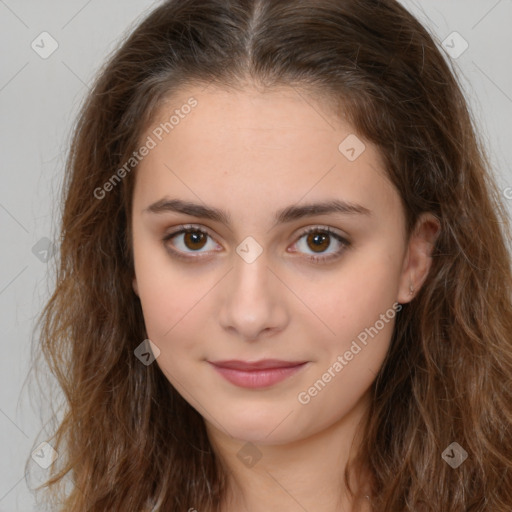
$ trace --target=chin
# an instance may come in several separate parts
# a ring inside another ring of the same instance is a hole
[[[277,412],[271,411],[267,414],[261,414],[261,409],[258,413],[252,414],[246,409],[234,412],[228,419],[228,412],[225,408],[223,416],[225,418],[222,425],[231,437],[243,443],[249,442],[261,445],[274,445],[283,444],[297,440],[303,437],[303,433],[299,424],[292,417],[291,410],[283,414],[284,408],[279,408]]]

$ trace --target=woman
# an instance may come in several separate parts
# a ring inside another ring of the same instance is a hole
[[[512,504],[511,269],[507,244],[511,228],[458,82],[428,32],[395,0],[250,1],[182,0],[160,4],[132,33],[101,72],[78,121],[68,163],[57,288],[41,316],[41,347],[66,396],[66,413],[50,443],[60,455],[47,486],[62,511],[303,511],[509,511]],[[66,475],[72,475],[73,489],[58,496]]]

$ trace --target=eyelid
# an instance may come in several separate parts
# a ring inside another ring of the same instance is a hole
[[[188,231],[194,231],[203,232],[209,235],[213,240],[215,237],[210,230],[206,227],[202,225],[196,224],[182,224],[175,227],[173,231],[165,235],[165,239],[168,239],[183,232]]]
[[[311,232],[321,231],[326,232],[330,234],[336,235],[344,239],[348,242],[348,234],[347,236],[337,229],[327,225],[315,224],[300,229],[295,233],[295,237],[301,237]]]

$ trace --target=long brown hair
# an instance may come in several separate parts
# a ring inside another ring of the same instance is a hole
[[[334,115],[344,116],[363,138],[377,145],[384,158],[387,174],[402,198],[409,236],[421,212],[432,212],[442,225],[434,250],[431,271],[417,296],[398,314],[388,355],[372,387],[372,402],[360,449],[344,472],[347,484],[352,470],[368,469],[372,476],[372,508],[376,511],[477,511],[510,512],[512,501],[512,286],[509,220],[455,71],[425,28],[395,0],[171,0],[156,7],[110,57],[83,106],[76,125],[66,169],[56,288],[39,320],[41,352],[65,395],[65,413],[49,443],[60,453],[46,482],[55,510],[70,512],[218,510],[226,489],[226,471],[211,448],[202,418],[172,387],[156,364],[145,366],[134,355],[134,350],[146,337],[140,302],[132,289],[133,266],[130,225],[135,167],[101,199],[96,194],[137,149],[140,139],[158,109],[170,94],[192,83],[239,87],[250,81],[266,88],[285,84],[332,101]],[[458,468],[452,468],[441,455],[455,441],[469,454]],[[72,488],[64,492],[65,478],[71,477]]]

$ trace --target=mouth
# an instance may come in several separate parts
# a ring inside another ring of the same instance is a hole
[[[252,362],[236,360],[218,361],[207,361],[219,374],[231,383],[237,386],[245,388],[264,388],[272,386],[290,377],[298,372],[305,367],[308,363],[307,361],[288,361],[271,359]]]

